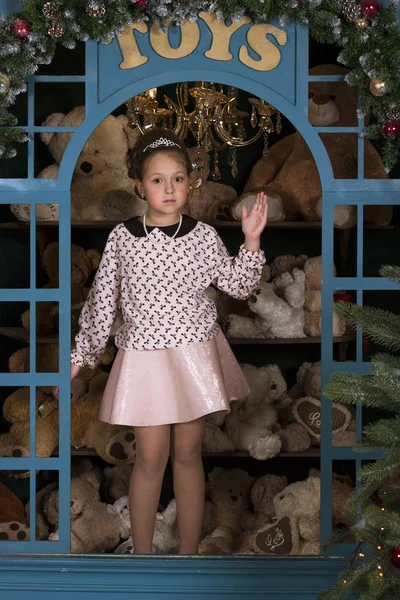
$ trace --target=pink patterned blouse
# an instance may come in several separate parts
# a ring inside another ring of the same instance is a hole
[[[108,340],[110,330],[119,309],[122,314],[123,323],[116,333],[115,343],[118,348],[145,350],[168,348],[211,340],[221,331],[216,321],[217,315],[215,304],[204,291],[212,284],[233,297],[241,299],[247,299],[259,284],[265,259],[264,251],[251,252],[241,246],[237,256],[231,257],[215,229],[211,226],[185,215],[180,234],[170,240],[177,226],[148,228],[149,237],[144,232],[142,223],[136,218],[117,225],[110,233],[101,261],[79,320],[80,329],[75,339],[76,345],[70,360],[78,366],[96,366],[100,360]]]

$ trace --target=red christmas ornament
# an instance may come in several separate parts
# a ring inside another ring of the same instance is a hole
[[[335,302],[339,301],[351,303],[353,300],[351,295],[344,291],[339,291],[334,294],[334,300]]]
[[[136,5],[140,8],[145,8],[147,6],[148,2],[148,0],[136,0]]]
[[[366,18],[372,18],[378,13],[379,9],[379,4],[380,3],[375,0],[364,0],[361,4],[361,9],[362,15]]]
[[[398,569],[400,569],[400,547],[398,547],[392,549],[389,555],[390,560],[393,565],[394,566]]]
[[[12,27],[12,31],[18,38],[22,39],[26,39],[29,35],[30,27],[28,22],[24,20],[17,20],[13,23]]]
[[[386,138],[395,139],[397,138],[400,133],[400,121],[388,121],[384,124],[383,129],[383,133]]]

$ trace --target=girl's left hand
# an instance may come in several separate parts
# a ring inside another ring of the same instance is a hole
[[[266,195],[263,191],[257,194],[256,200],[249,214],[245,205],[242,205],[242,231],[247,239],[257,239],[259,238],[267,223],[268,204]]]

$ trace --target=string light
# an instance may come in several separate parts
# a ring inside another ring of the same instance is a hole
[[[381,546],[377,546],[377,549],[380,550],[383,548]]]
[[[343,583],[346,584],[347,582],[347,580],[343,580]]]
[[[386,528],[382,527],[380,529],[381,531],[385,531],[383,530]]]
[[[364,557],[365,556],[361,551],[359,554],[360,557]]]

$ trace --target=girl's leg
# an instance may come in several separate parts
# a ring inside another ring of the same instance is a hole
[[[161,426],[135,427],[136,447],[136,458],[130,483],[129,492],[129,503],[134,553],[147,554],[152,553],[152,543],[157,511],[165,468],[169,457],[170,441],[170,424]]]
[[[204,508],[205,484],[201,451],[205,422],[205,416],[192,422],[177,424],[172,425],[171,440],[171,456],[174,478],[174,489],[177,506],[177,515],[180,541],[179,554],[197,554],[199,545]]]

